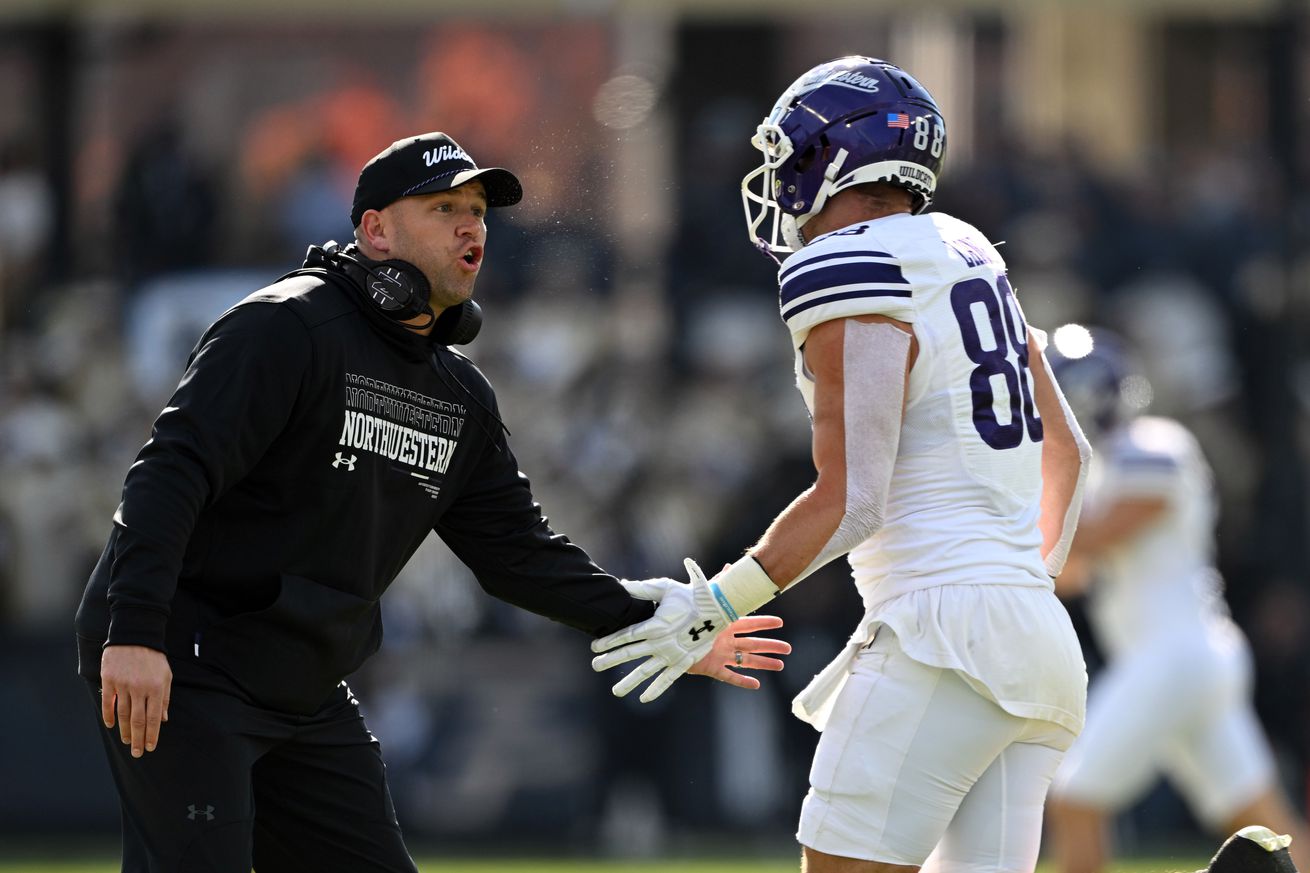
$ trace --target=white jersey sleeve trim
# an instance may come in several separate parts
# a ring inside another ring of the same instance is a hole
[[[851,284],[826,287],[798,297],[783,306],[782,313],[784,320],[788,321],[804,311],[827,303],[868,298],[909,298],[909,292],[893,285],[863,284]]]

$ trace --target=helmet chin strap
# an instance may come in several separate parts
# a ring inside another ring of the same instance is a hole
[[[841,149],[825,170],[824,179],[809,210],[801,216],[783,215],[782,220],[782,230],[785,241],[795,250],[802,248],[807,242],[802,232],[802,228],[823,209],[830,196],[838,192],[836,181],[848,156],[847,149]]]
[[[780,229],[785,243],[792,253],[803,248],[806,242],[800,231],[800,226],[796,217],[788,214],[783,214],[780,223]]]

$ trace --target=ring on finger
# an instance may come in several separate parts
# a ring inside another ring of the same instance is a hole
[[[743,665],[744,658],[742,650],[737,650],[734,654],[734,658],[735,664],[739,667]]]

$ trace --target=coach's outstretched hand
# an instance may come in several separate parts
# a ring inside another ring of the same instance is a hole
[[[689,585],[665,578],[622,582],[633,596],[660,602],[654,617],[593,642],[593,651],[606,653],[592,660],[593,669],[599,672],[640,658],[646,659],[612,687],[615,696],[624,696],[650,678],[655,678],[639,697],[642,702],[650,702],[659,697],[683,672],[694,672],[747,689],[759,688],[759,680],[737,673],[732,668],[780,670],[783,662],[763,655],[790,653],[790,645],[783,641],[764,638],[744,638],[737,635],[781,627],[782,620],[768,615],[730,621],[711,592],[702,570],[690,558],[685,562],[691,581]]]

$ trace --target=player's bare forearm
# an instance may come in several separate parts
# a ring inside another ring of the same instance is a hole
[[[813,486],[797,498],[774,522],[751,554],[782,589],[874,535],[882,523],[898,446],[909,372],[914,360],[914,336],[910,325],[881,316],[864,316],[821,323],[810,332],[804,348],[805,362],[814,378],[813,451],[818,478]],[[860,437],[848,445],[848,431]]]
[[[1072,555],[1089,560],[1097,558],[1116,546],[1131,540],[1158,521],[1168,507],[1168,500],[1162,496],[1122,498],[1093,517],[1085,518],[1081,521],[1073,543]]]
[[[777,517],[751,552],[775,584],[784,589],[812,565],[837,532],[847,508],[847,472],[845,406],[845,324],[841,319],[817,325],[810,333],[804,348],[805,363],[815,379],[812,455],[818,475],[815,484],[800,495]]]
[[[1049,554],[1060,538],[1063,530],[1066,514],[1070,510],[1080,473],[1081,462],[1076,448],[1070,451],[1051,445],[1049,435],[1044,441],[1042,453],[1042,470],[1043,484],[1039,525],[1043,538],[1042,556]]]
[[[1091,447],[1053,377],[1033,331],[1029,329],[1028,346],[1036,401],[1043,426],[1042,471],[1042,489],[1038,525],[1042,540],[1042,558],[1048,574],[1055,578],[1061,574],[1070,553],[1081,511],[1082,493],[1092,455]]]
[[[779,588],[785,588],[811,564],[830,540],[840,524],[845,508],[844,483],[828,484],[820,476],[820,481],[797,497],[773,522],[757,544],[749,551]]]
[[[1042,554],[1047,556],[1058,541],[1064,529],[1066,515],[1071,506],[1083,465],[1082,454],[1063,407],[1058,398],[1044,358],[1030,333],[1029,342],[1030,354],[1037,359],[1030,369],[1033,375],[1036,401],[1043,428],[1042,455],[1042,482],[1041,513],[1039,524],[1043,539]]]
[[[823,323],[812,330],[804,350],[806,363],[815,378],[815,401],[812,448],[817,475],[815,484],[800,495],[774,520],[751,553],[776,585],[784,589],[801,575],[814,561],[838,529],[846,508],[846,476],[844,398],[844,329],[841,321]]]

